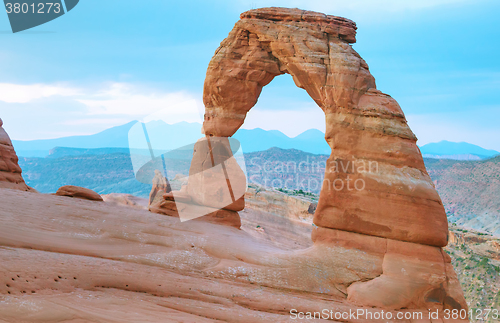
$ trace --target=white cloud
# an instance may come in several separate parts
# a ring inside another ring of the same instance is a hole
[[[28,85],[4,83],[0,83],[0,101],[7,103],[33,103],[37,100],[60,96],[81,104],[86,107],[86,116],[102,116],[98,118],[66,121],[74,124],[97,123],[110,123],[109,115],[139,118],[164,110],[173,115],[185,115],[186,103],[195,101],[198,111],[202,100],[196,100],[194,95],[187,92],[171,92],[155,90],[141,86],[128,83],[109,83],[96,90],[80,87],[73,87],[55,84],[34,84]],[[200,121],[199,117],[195,120],[190,122]]]
[[[95,86],[71,86],[52,84],[37,84],[25,85],[0,83],[0,115],[6,124],[13,139],[23,140],[56,138],[69,135],[93,134],[115,126],[122,125],[131,121],[146,118],[153,120],[163,120],[168,123],[174,123],[183,121],[192,122],[201,122],[203,114],[203,105],[201,101],[201,94],[196,95],[186,92],[172,92],[155,89],[140,84],[122,83],[108,83]]]
[[[113,83],[95,94],[91,94],[84,98],[76,100],[85,105],[88,109],[88,114],[93,115],[125,115],[139,118],[162,111],[168,111],[169,114],[176,117],[179,121],[200,122],[199,112],[197,112],[195,121],[186,114],[186,110],[185,103],[195,101],[198,106],[201,102],[195,99],[195,95],[185,92],[163,92],[144,88],[127,83]],[[183,120],[181,116],[186,116],[187,120]]]
[[[182,121],[193,122],[202,122],[203,106],[200,94],[193,94],[186,92],[168,92],[128,83],[111,83],[103,85],[97,90],[83,87],[49,84],[24,85],[0,83],[0,115],[13,139],[31,139],[54,138],[70,135],[91,134],[138,119],[151,120],[163,120],[168,123],[174,123]],[[496,107],[476,107],[473,113],[466,111],[450,113],[407,115],[410,126],[419,139],[419,145],[442,140],[465,141],[489,149],[500,150],[498,139],[500,135],[500,129],[496,126],[500,120],[500,109]],[[272,110],[265,107],[275,107],[277,103],[272,100],[259,100],[259,104],[250,111],[243,126],[246,129],[261,128],[267,130],[279,130],[291,137],[313,128],[325,131],[325,118],[321,109],[313,102],[300,102],[295,105],[285,100],[281,106],[289,108],[285,110]]]
[[[24,85],[4,83],[0,83],[0,101],[8,103],[27,103],[38,99],[56,96],[74,96],[79,94],[81,90],[63,85],[52,85],[40,84]]]

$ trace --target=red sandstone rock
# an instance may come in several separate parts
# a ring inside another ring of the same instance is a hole
[[[18,159],[11,141],[8,135],[3,128],[3,122],[0,118],[0,188],[4,188],[17,189],[19,190],[37,192],[25,184],[24,180],[21,175],[22,171],[18,164]]]
[[[147,210],[148,206],[148,199],[137,197],[129,194],[117,193],[110,193],[112,194],[101,195],[101,196],[105,202],[111,204],[115,205],[131,207],[139,209]]]
[[[187,187],[187,193],[192,199],[197,204],[219,209],[223,209],[234,211],[241,211],[245,206],[243,196],[246,190],[246,177],[232,154],[231,146],[228,138],[209,137],[200,139],[195,145],[189,175]]]
[[[187,185],[183,186],[180,191],[176,191],[163,194],[161,199],[152,201],[148,210],[152,212],[178,217],[183,221],[199,218],[201,220],[235,227],[239,229],[241,225],[241,221],[237,212],[244,209],[245,205],[244,195],[246,190],[246,179],[245,175],[232,154],[232,149],[228,138],[207,137],[199,140],[195,145]]]
[[[424,277],[433,268],[427,265],[436,261],[436,268],[443,268],[436,254],[425,255],[430,246],[408,250],[411,244],[389,246],[387,239],[323,228],[318,231],[335,231],[322,235],[331,241],[318,239],[314,246],[300,250],[276,246],[263,240],[255,239],[245,232],[228,227],[199,221],[180,222],[176,219],[133,208],[128,208],[78,199],[62,199],[55,196],[4,189],[0,191],[0,250],[0,297],[0,319],[10,322],[30,321],[37,322],[57,321],[62,317],[69,317],[73,320],[100,322],[115,322],[118,316],[124,323],[131,320],[120,313],[130,313],[135,321],[166,322],[165,306],[179,316],[179,321],[200,322],[205,318],[233,322],[290,322],[289,311],[294,308],[300,311],[320,311],[324,308],[342,312],[364,308],[348,300],[347,295],[351,285],[368,283],[385,275],[384,270],[397,268],[394,263],[384,264],[386,251],[398,257],[408,257],[408,271],[420,263],[423,269],[420,281],[432,281],[432,276]],[[36,311],[19,310],[26,302],[36,307]],[[289,230],[289,223],[278,227],[277,233]],[[370,309],[374,311],[392,311],[385,306]],[[269,218],[264,226],[278,223]],[[408,289],[412,282],[400,280]],[[412,308],[399,311],[428,311]],[[368,321],[347,319],[346,322],[364,322]],[[443,277],[436,269],[436,278]],[[453,290],[461,296],[460,288]],[[394,278],[398,270],[392,270]],[[380,293],[371,295],[386,297]],[[386,322],[402,322],[394,319]]]
[[[178,198],[169,193],[164,195],[164,199],[155,200],[153,204],[149,206],[149,211],[155,213],[161,214],[174,217],[179,217],[179,208],[188,213],[189,209],[193,209],[194,213],[192,221],[204,221],[234,227],[238,229],[241,227],[241,220],[237,212],[232,210],[211,208],[194,204],[189,196],[185,196]],[[200,214],[205,214],[201,216]]]
[[[350,46],[355,40],[355,25],[347,19],[294,9],[267,8],[246,12],[217,52],[209,66],[204,96],[207,112],[204,127],[206,135],[228,137],[236,131],[257,99],[262,87],[278,74],[291,73],[298,87],[305,88],[326,114],[327,126],[326,138],[332,149],[330,162],[339,164],[358,161],[377,161],[379,171],[371,173],[353,171],[349,168],[327,168],[326,180],[363,179],[367,189],[358,191],[323,189],[315,216],[312,247],[301,250],[282,249],[227,226],[238,226],[240,201],[232,201],[231,210],[217,210],[205,218],[226,226],[194,221],[180,223],[175,219],[131,208],[119,208],[109,204],[39,195],[29,199],[26,192],[1,189],[0,210],[0,247],[0,275],[0,294],[8,300],[0,303],[1,320],[41,322],[67,320],[104,322],[148,319],[163,322],[167,314],[181,321],[201,322],[210,319],[235,322],[290,321],[290,309],[311,312],[328,309],[338,313],[371,307],[375,310],[421,311],[425,314],[431,309],[461,309],[467,306],[449,259],[439,247],[446,244],[446,223],[441,202],[428,177],[413,135],[406,124],[402,111],[393,99],[377,90],[366,64]],[[153,211],[173,216],[190,207],[210,207],[216,186],[201,175],[181,191],[156,197],[150,207]],[[202,150],[195,151],[190,176],[211,168],[206,157],[229,157],[222,149],[213,154]],[[74,187],[63,187],[58,194],[97,199],[97,193]],[[194,183],[206,185],[207,191],[192,191]],[[26,300],[30,302],[30,312],[26,313]],[[117,318],[116,311],[128,313]]]
[[[154,200],[157,195],[161,196],[165,193],[167,193],[171,192],[171,189],[170,184],[167,179],[159,170],[155,170],[155,175],[152,181],[153,186],[149,196],[149,204],[152,204]],[[160,195],[160,191],[162,192]]]
[[[297,86],[305,89],[326,114],[326,139],[332,149],[332,153],[328,161],[324,182],[314,221],[319,226],[393,239],[442,247],[446,245],[447,221],[442,203],[426,170],[414,135],[409,128],[401,109],[395,100],[376,89],[374,80],[365,61],[354,50],[349,43],[355,42],[355,24],[348,19],[294,9],[274,8],[263,8],[243,13],[233,29],[217,50],[209,65],[204,87],[205,118],[204,133],[210,136],[228,137],[234,134],[243,123],[247,112],[255,105],[263,87],[269,83],[275,76],[286,73],[291,74]],[[375,164],[377,169],[361,171],[351,167],[356,163]],[[364,188],[359,191],[353,188],[355,183]],[[334,186],[341,183],[345,186]]]
[[[59,188],[55,195],[71,197],[83,199],[97,201],[103,201],[103,198],[97,193],[89,189],[81,187],[68,185],[69,186],[64,186]]]
[[[346,277],[336,282],[336,288],[347,296],[349,301],[359,305],[391,309],[411,308],[420,309],[448,306],[455,308],[467,308],[463,296],[454,282],[454,275],[442,254],[441,248],[447,244],[448,227],[444,207],[425,168],[421,154],[416,144],[417,139],[408,126],[402,109],[392,97],[377,90],[367,64],[349,44],[355,42],[356,25],[348,19],[296,9],[264,8],[245,12],[216,52],[209,65],[204,86],[205,117],[203,130],[206,137],[230,137],[241,127],[249,110],[255,105],[263,87],[280,74],[288,73],[292,76],[296,85],[306,91],[325,113],[326,121],[325,138],[332,150],[326,166],[325,177],[314,219],[315,228],[312,237],[316,247],[341,246],[352,253],[365,252],[380,260],[374,264],[371,274],[379,272],[378,277],[353,281]],[[190,174],[206,166],[207,154],[195,149]],[[210,199],[196,198],[206,204]]]

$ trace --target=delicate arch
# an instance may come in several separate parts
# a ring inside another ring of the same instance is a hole
[[[376,89],[375,82],[366,63],[349,44],[355,42],[356,25],[348,19],[295,9],[275,8],[263,8],[243,13],[233,29],[217,50],[209,65],[204,86],[204,99],[205,109],[204,132],[207,136],[230,137],[241,127],[248,111],[255,105],[263,87],[278,75],[289,72],[297,86],[304,89],[326,114],[326,139],[332,150],[327,167],[314,222],[318,227],[313,234],[313,240],[320,241],[332,235],[333,229],[437,246],[445,246],[447,242],[447,220],[443,205],[426,170],[414,135],[409,128],[402,110],[394,99]],[[377,173],[360,167],[368,163],[377,163]],[[354,183],[363,183],[363,190],[352,187]]]

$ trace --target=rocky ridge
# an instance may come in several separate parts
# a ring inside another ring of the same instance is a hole
[[[18,164],[18,159],[11,141],[8,135],[3,128],[3,122],[0,118],[0,188],[6,188],[17,189],[27,191],[35,191],[26,185],[22,176],[22,171]]]

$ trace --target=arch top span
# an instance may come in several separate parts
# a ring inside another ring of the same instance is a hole
[[[354,22],[344,18],[296,9],[274,8],[264,8],[245,12],[230,33],[217,50],[209,65],[205,82],[203,99],[206,109],[204,128],[205,134],[216,136],[231,136],[243,124],[246,114],[256,103],[263,87],[269,83],[275,76],[287,73],[291,75],[296,85],[305,90],[318,105],[326,112],[334,111],[337,107],[348,108],[355,106],[361,95],[371,88],[375,88],[375,82],[369,71],[368,66],[349,44],[355,42],[356,26]]]
[[[356,25],[348,19],[296,9],[276,8],[264,8],[245,12],[215,53],[208,67],[204,88],[205,119],[204,132],[207,136],[230,137],[241,127],[249,110],[255,105],[263,87],[280,74],[289,73],[297,86],[305,90],[325,113],[326,129],[325,138],[332,150],[328,161],[314,222],[319,227],[435,246],[444,246],[447,242],[447,220],[443,205],[425,168],[421,154],[416,144],[416,138],[408,126],[402,110],[393,98],[377,90],[374,77],[370,74],[368,65],[350,45],[355,42]],[[318,230],[326,233],[313,235],[314,241],[321,241],[330,231]],[[377,165],[369,169],[358,166]]]
[[[356,23],[351,20],[339,16],[327,15],[322,13],[297,9],[271,7],[269,8],[263,8],[246,11],[240,15],[240,19],[258,19],[279,22],[294,22],[303,23],[301,22],[317,24],[322,31],[344,40],[350,43],[356,43]]]

